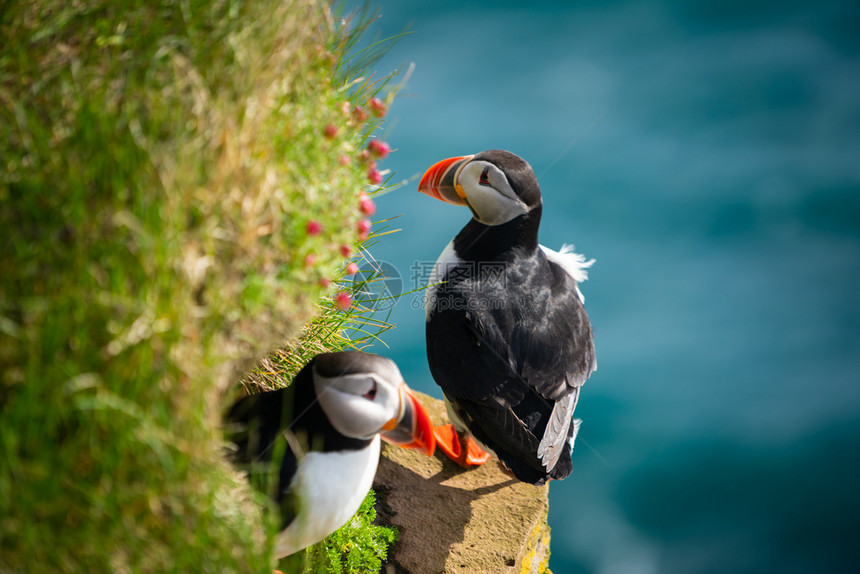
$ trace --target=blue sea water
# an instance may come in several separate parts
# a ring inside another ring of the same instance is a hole
[[[404,185],[377,199],[377,219],[399,216],[391,225],[403,230],[381,239],[371,254],[397,268],[407,289],[421,285],[426,267],[470,217],[467,211],[416,193],[418,176],[438,159],[496,148],[507,148],[528,160],[538,174],[545,200],[540,242],[554,248],[569,242],[596,262],[582,288],[595,330],[599,369],[585,385],[576,414],[584,421],[574,454],[574,474],[550,485],[551,568],[556,574],[581,573],[860,572],[860,114],[860,3],[845,1],[671,1],[497,2],[374,0],[381,17],[372,28],[384,37],[411,29],[375,66],[382,73],[415,67],[390,110],[384,138],[397,150],[381,163]],[[441,397],[427,369],[424,347],[424,314],[419,295],[406,295],[395,304],[390,319],[397,325],[374,350],[395,358],[411,386]]]

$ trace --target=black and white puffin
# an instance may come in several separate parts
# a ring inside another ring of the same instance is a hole
[[[434,438],[431,420],[422,404],[411,392],[394,362],[378,355],[359,352],[321,353],[306,364],[287,388],[245,396],[232,405],[226,417],[228,436],[235,446],[234,460],[252,474],[271,475],[275,463],[276,486],[270,488],[281,511],[281,530],[275,544],[276,555],[283,558],[323,539],[344,524],[354,515],[370,488],[377,469],[380,451],[380,436],[391,443],[433,454]]]
[[[580,421],[571,419],[583,384],[597,367],[591,327],[578,284],[587,278],[586,270],[592,263],[566,245],[558,252],[539,245],[538,234],[543,199],[532,166],[515,154],[502,150],[490,150],[478,154],[444,159],[428,169],[420,181],[419,191],[455,205],[467,205],[473,217],[444,250],[433,268],[426,296],[426,344],[430,372],[443,391],[451,424],[435,428],[437,446],[463,467],[484,463],[490,456],[481,447],[494,451],[504,466],[521,481],[540,485],[548,480],[566,478],[572,471],[571,453]]]

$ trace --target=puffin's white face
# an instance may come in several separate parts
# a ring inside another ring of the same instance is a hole
[[[529,208],[518,196],[511,186],[505,174],[495,165],[487,161],[473,160],[466,163],[456,175],[454,180],[456,192],[464,199],[472,210],[475,219],[483,224],[492,226],[504,224],[513,219],[528,212]]]
[[[320,405],[337,431],[347,437],[367,439],[384,430],[388,430],[394,427],[403,415],[406,386],[399,370],[393,362],[387,360],[384,368],[372,372],[346,374],[331,378],[324,377],[314,371],[314,386]]]

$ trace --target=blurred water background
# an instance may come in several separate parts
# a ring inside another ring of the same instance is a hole
[[[551,569],[557,573],[860,572],[860,137],[860,3],[849,1],[671,1],[495,2],[373,0],[382,16],[373,28],[384,37],[411,29],[376,66],[379,72],[415,70],[389,112],[387,139],[396,150],[381,164],[407,183],[377,200],[377,219],[396,216],[400,232],[382,239],[371,254],[397,269],[407,290],[426,281],[426,268],[469,218],[469,212],[416,193],[417,179],[435,160],[495,148],[509,149],[529,160],[538,175],[545,198],[540,242],[555,249],[567,242],[597,261],[582,289],[595,330],[599,369],[584,387],[576,415],[584,420],[574,455],[574,475],[550,486]],[[374,350],[395,358],[411,386],[440,398],[426,364],[421,295],[408,295],[397,301],[390,318],[397,325]]]

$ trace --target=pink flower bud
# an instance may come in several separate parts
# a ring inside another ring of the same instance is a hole
[[[367,219],[363,219],[358,222],[357,226],[357,230],[359,235],[359,239],[363,241],[367,238],[371,229],[371,222]]]
[[[312,220],[307,223],[306,230],[308,235],[315,236],[321,233],[322,229],[322,226],[320,222],[315,220]]]
[[[348,293],[341,291],[336,294],[334,301],[337,307],[343,311],[347,311],[351,305],[351,297]]]
[[[331,280],[327,278],[320,278],[319,282],[320,286],[324,288],[328,288],[331,284]]]
[[[380,184],[383,180],[382,174],[374,167],[370,167],[368,170],[367,176],[370,183],[376,185]],[[372,206],[372,200],[371,203],[370,211],[365,210],[365,203],[363,200],[361,208],[363,212],[371,216],[375,210],[375,206]]]
[[[347,166],[351,163],[351,159],[348,155],[344,154],[343,154],[339,156],[338,161],[341,166]]]
[[[368,104],[371,110],[376,117],[380,118],[384,117],[387,111],[387,107],[383,101],[379,97],[375,97],[368,101]]]
[[[350,262],[347,266],[346,270],[346,274],[351,275],[352,275],[356,274],[359,270],[359,269],[358,265],[354,262]]]
[[[368,117],[368,113],[364,109],[359,106],[355,106],[353,109],[353,116],[358,122],[362,122],[366,121]]]
[[[338,130],[337,126],[331,124],[327,124],[324,129],[324,136],[328,139],[333,139],[337,136]]]
[[[383,159],[390,153],[390,146],[386,143],[376,139],[370,141],[368,145],[368,149],[372,155],[378,158]]]
[[[315,264],[316,260],[316,258],[315,254],[309,254],[305,257],[304,264],[307,267],[311,267]]]
[[[374,214],[376,209],[375,204],[372,199],[368,198],[364,198],[360,200],[359,207],[362,213],[366,215],[371,216]],[[374,183],[379,183],[381,180],[381,176],[379,176],[379,181],[375,181]]]
[[[351,250],[350,246],[346,245],[341,245],[339,249],[340,253],[343,257],[348,257],[350,256],[352,251]]]

